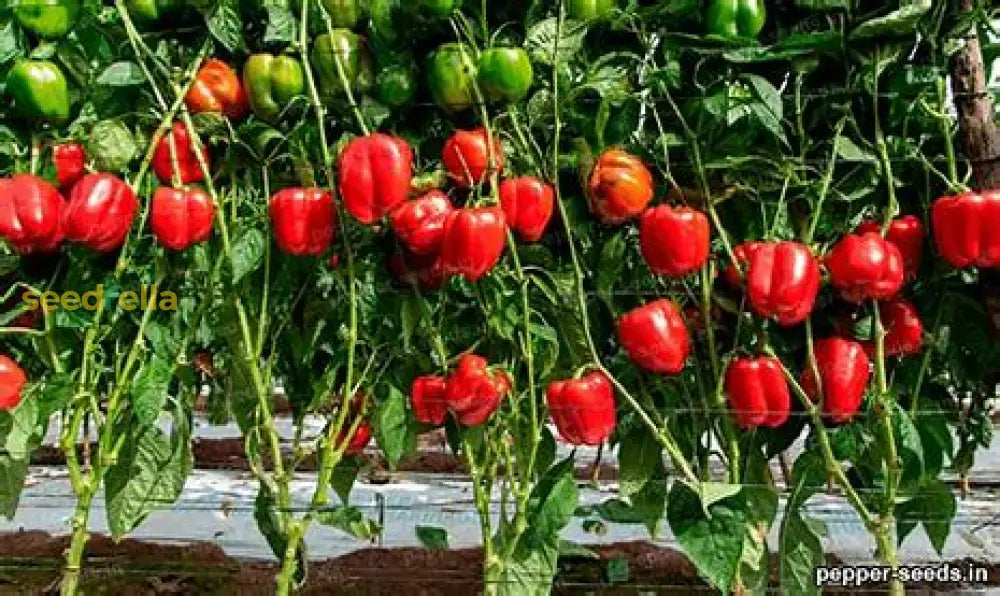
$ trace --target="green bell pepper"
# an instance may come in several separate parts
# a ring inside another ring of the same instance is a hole
[[[435,104],[449,112],[458,112],[469,108],[476,104],[475,89],[476,66],[473,60],[472,52],[467,45],[456,43],[447,43],[438,47],[430,57],[427,69],[428,84]]]
[[[331,19],[331,24],[335,28],[353,29],[358,23],[361,11],[357,0],[323,0],[322,4]]]
[[[43,60],[24,60],[19,62],[9,71],[6,81],[6,89],[13,99],[17,111],[24,117],[34,121],[46,122],[56,125],[61,125],[69,119],[70,106],[67,82],[60,68],[52,62]]]
[[[180,14],[186,6],[185,0],[125,0],[125,5],[131,17],[138,27],[148,28],[159,23],[164,20],[168,20]]]
[[[478,80],[480,88],[489,100],[498,102],[502,101],[512,103],[522,100],[527,94],[533,80],[533,68],[527,52],[520,48],[490,48],[481,53],[478,63]]]
[[[262,120],[270,122],[277,120],[287,106],[295,97],[303,94],[305,87],[305,77],[302,65],[296,58],[285,55],[277,56],[265,53],[252,55],[246,62],[243,71],[243,83],[251,108],[256,116]]]
[[[728,38],[755,38],[760,32],[766,23],[766,5],[765,0],[710,0],[706,15],[706,32]]]
[[[32,33],[44,39],[57,39],[63,37],[72,29],[80,10],[80,0],[60,0],[56,2],[49,0],[21,0],[15,4],[14,12],[16,19],[21,26]]]
[[[397,108],[411,103],[415,95],[417,86],[415,72],[412,65],[400,64],[394,64],[380,69],[376,76],[372,94],[378,101],[390,107]]]
[[[608,19],[611,15],[617,6],[617,0],[569,0],[567,4],[567,16],[572,19],[584,21],[599,21]]]
[[[318,78],[319,91],[326,97],[335,97],[345,94],[345,81],[352,91],[364,93],[371,87],[373,76],[372,60],[365,39],[346,29],[335,29],[331,32],[320,35],[315,39],[311,54],[311,60]]]

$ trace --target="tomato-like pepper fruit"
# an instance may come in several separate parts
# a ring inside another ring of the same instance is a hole
[[[492,138],[483,126],[472,130],[456,130],[445,143],[441,159],[449,176],[459,187],[467,188],[484,183],[494,171],[498,173],[503,172],[504,162],[502,147],[495,137]]]
[[[435,375],[424,375],[414,378],[411,387],[411,406],[415,418],[419,423],[437,426],[443,425],[447,413],[447,403],[446,399],[447,381],[446,377]]]
[[[969,192],[941,198],[935,201],[932,207],[932,222],[934,241],[941,256],[955,268],[964,268],[970,266],[990,268],[1000,267],[1000,190],[990,190],[979,193]]]
[[[817,367],[822,383],[823,411],[825,417],[838,424],[850,421],[859,410],[870,378],[870,361],[862,345],[854,340],[837,337],[819,339],[815,344],[815,354]],[[801,379],[801,386],[814,401],[819,397],[817,382],[811,366],[806,362]]]
[[[268,53],[259,53],[251,56],[244,65],[243,74],[243,86],[248,98],[249,104],[256,117],[267,122],[275,122],[293,99],[303,94],[305,89],[305,75],[302,65],[296,58],[285,55],[276,56]]]
[[[436,255],[439,251],[444,233],[444,227],[447,217],[454,209],[447,195],[440,191],[435,190],[415,200],[405,202],[392,212],[390,222],[393,231],[408,250],[417,255]]]
[[[110,252],[120,247],[124,242],[139,207],[139,203],[131,187],[119,178],[109,173],[93,173],[85,176],[73,186],[68,202],[63,212],[62,224],[65,235],[68,240],[82,243],[91,249],[103,253]]]
[[[755,38],[763,28],[766,22],[766,5],[765,0],[710,0],[705,19],[707,32],[713,34],[728,38]]]
[[[19,0],[13,3],[15,16],[19,24],[32,33],[44,39],[57,39],[63,37],[73,28],[80,10],[80,0],[59,0],[55,2],[51,0]]]
[[[567,17],[572,19],[584,21],[599,21],[608,19],[611,15],[618,4],[617,0],[569,0],[566,4],[566,9]]]
[[[52,158],[56,171],[56,177],[60,187],[65,190],[71,188],[85,173],[86,152],[82,144],[77,142],[67,142],[56,144],[52,150]]]
[[[526,176],[505,180],[501,184],[499,190],[500,203],[510,227],[514,229],[522,240],[529,242],[535,242],[541,239],[553,215],[555,196],[552,186],[532,176]]]
[[[412,150],[405,140],[382,133],[374,133],[366,136],[355,138],[343,149],[338,161],[338,188],[346,210],[363,224],[370,225],[407,200],[412,176]]]
[[[206,61],[199,70],[185,98],[185,102],[191,113],[221,113],[233,121],[238,121],[246,116],[250,108],[247,97],[239,76],[230,66],[221,60],[213,58]]]
[[[438,254],[419,255],[406,251],[393,253],[388,262],[390,272],[395,280],[402,285],[414,287],[427,291],[436,291],[444,284],[448,277],[444,272]]]
[[[16,408],[22,398],[22,390],[27,382],[27,376],[24,370],[12,359],[8,355],[0,354],[0,410],[8,411]]]
[[[733,248],[733,256],[739,265],[741,270],[745,273],[747,269],[751,255],[758,247],[765,244],[761,242],[749,241],[740,244]],[[740,288],[743,282],[742,275],[730,262],[722,272],[722,277],[726,284],[735,289]]]
[[[335,236],[336,214],[333,197],[329,191],[317,188],[286,188],[275,193],[271,198],[269,204],[269,212],[276,242],[280,250],[287,254],[295,256],[318,256],[325,252]]]
[[[440,46],[431,54],[426,70],[428,84],[434,104],[448,112],[458,112],[473,107],[476,103],[475,89],[476,65],[473,61],[473,55],[470,48],[464,44],[456,43],[448,43]]]
[[[392,64],[378,70],[375,79],[372,94],[378,101],[392,108],[398,108],[410,104],[416,95],[417,87],[416,75],[412,65],[404,64]]]
[[[471,282],[476,282],[488,273],[497,263],[502,255],[506,240],[507,228],[506,219],[501,208],[497,207],[458,208],[450,213],[445,222],[439,258],[443,272],[447,275],[461,275]]]
[[[344,451],[344,455],[357,455],[361,454],[370,442],[373,435],[371,425],[367,422],[361,422],[351,436]],[[350,430],[349,426],[338,433],[335,444],[340,445],[344,445],[346,433]]]
[[[785,241],[762,243],[751,253],[747,270],[748,296],[753,309],[760,317],[773,317],[781,326],[789,326],[801,323],[811,314],[820,284],[820,273],[817,261],[807,246],[798,242]]]
[[[510,380],[503,371],[491,371],[485,358],[474,354],[465,354],[460,357],[457,369],[449,375],[446,386],[445,399],[448,408],[462,426],[475,427],[484,424],[494,413],[503,397],[510,391]]]
[[[38,252],[48,253],[57,250],[63,238],[61,219],[64,206],[63,200],[57,189],[40,177],[30,174],[18,174],[10,179],[0,179],[0,237],[7,239],[17,251],[23,254]]]
[[[478,63],[478,83],[487,100],[498,102],[516,103],[526,97],[533,81],[533,68],[527,52],[523,48],[501,47],[485,49],[480,55]]]
[[[599,156],[590,173],[586,189],[591,211],[603,223],[609,225],[620,224],[641,214],[653,198],[653,177],[641,159],[622,150],[613,148],[607,150]]]
[[[204,175],[194,147],[194,140],[184,123],[178,121],[174,123],[171,131],[160,140],[154,152],[151,165],[159,180],[166,185],[175,183],[187,185],[204,180]],[[207,166],[210,166],[210,155],[206,147],[201,145],[201,155]],[[176,156],[177,171],[175,181],[171,145]]]
[[[546,401],[553,421],[562,438],[567,442],[574,445],[601,445],[611,436],[616,424],[616,407],[612,383],[604,373],[599,371],[593,371],[580,378],[555,381],[550,384],[546,391]]]
[[[905,215],[892,221],[885,235],[886,240],[894,244],[898,248],[903,259],[905,272],[907,280],[915,279],[919,270],[922,258],[925,229],[923,224],[919,218],[913,215]],[[858,234],[863,234],[869,232],[881,233],[881,225],[869,219],[860,224],[856,232]]]
[[[866,299],[886,300],[898,293],[904,283],[904,269],[902,257],[896,245],[882,238],[879,233],[870,232],[863,234],[848,234],[837,243],[826,258],[826,265],[830,273],[831,283],[845,300],[858,303]]]
[[[649,268],[656,274],[677,278],[686,276],[702,268],[708,259],[710,248],[710,226],[707,217],[703,212],[686,207],[674,208],[668,205],[662,205],[645,210],[640,220],[640,244],[641,252]]]
[[[885,331],[884,348],[885,356],[906,356],[920,353],[923,348],[923,326],[915,306],[910,302],[904,299],[897,299],[879,303],[880,320]],[[876,342],[873,340],[862,342],[869,357],[874,357],[876,353]]]
[[[690,338],[684,321],[676,305],[670,299],[659,299],[630,311],[619,318],[617,324],[617,333],[619,341],[633,362],[646,371],[659,374],[676,374],[682,371],[690,351]]]
[[[170,20],[179,15],[186,6],[186,0],[125,0],[125,6],[130,16],[140,28],[148,28]]]
[[[367,91],[372,85],[374,76],[371,57],[365,39],[347,29],[335,29],[331,32],[319,35],[315,40],[311,54],[311,60],[317,76],[319,90],[324,97],[335,98],[346,94],[346,88],[355,93]]]
[[[171,250],[184,251],[195,244],[207,241],[211,235],[215,208],[214,200],[201,188],[182,188],[158,187],[154,193],[151,201],[150,222],[152,232],[159,243]]]
[[[775,357],[762,356],[755,358],[740,357],[733,360],[727,368],[725,379],[725,390],[731,410],[741,428],[750,429],[762,426],[774,428],[783,425],[787,420],[790,412],[791,398],[787,381],[784,375],[781,362]]]
[[[6,91],[13,99],[16,110],[22,116],[32,121],[46,122],[57,126],[63,124],[70,118],[70,107],[68,87],[63,71],[55,64],[46,60],[21,60],[14,65],[8,73],[6,81]]]

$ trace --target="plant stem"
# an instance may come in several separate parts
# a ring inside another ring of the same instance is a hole
[[[833,139],[826,171],[821,181],[819,193],[816,203],[813,208],[812,217],[810,221],[809,227],[803,239],[804,243],[808,244],[812,242],[823,210],[823,205],[829,191],[835,171],[837,162],[839,138],[841,137],[846,121],[846,115],[840,119],[835,127],[834,135]]]
[[[85,547],[89,537],[88,523],[91,503],[95,490],[86,490],[79,495],[72,522],[72,532],[69,546],[66,552],[64,568],[59,592],[64,596],[74,596],[78,592],[82,571],[82,561]]]

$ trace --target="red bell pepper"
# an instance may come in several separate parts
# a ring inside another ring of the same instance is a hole
[[[374,133],[367,136],[355,138],[343,150],[338,161],[338,188],[346,210],[361,223],[370,225],[407,200],[412,178],[412,150],[405,140],[381,133]]]
[[[750,429],[762,426],[774,428],[783,425],[788,418],[791,405],[791,398],[787,381],[784,375],[781,362],[775,357],[762,356],[755,358],[740,357],[733,360],[727,369],[725,379],[725,389],[729,404],[740,428]]]
[[[603,372],[593,371],[580,378],[552,382],[548,387],[546,393],[546,401],[552,418],[562,438],[567,442],[574,445],[600,445],[610,437],[616,425],[616,416],[614,392],[611,382]]]
[[[656,274],[676,278],[684,277],[702,268],[707,261],[710,249],[710,227],[708,219],[703,212],[686,207],[674,208],[668,205],[662,205],[645,210],[640,220],[640,246],[642,254],[649,268]]]
[[[510,380],[503,371],[492,372],[487,368],[488,364],[485,358],[474,354],[464,354],[460,359],[457,369],[448,377],[445,395],[446,406],[455,416],[457,420],[462,426],[471,427],[480,426],[490,418],[499,405],[501,400],[510,390]]]
[[[491,139],[486,128],[480,127],[473,130],[456,130],[445,143],[442,156],[444,166],[449,175],[458,186],[467,188],[481,184],[494,172],[501,173],[505,164],[501,145],[495,138]]]
[[[6,355],[0,354],[0,410],[8,411],[16,408],[22,398],[22,390],[27,382],[27,376],[25,372],[16,362]]]
[[[753,309],[760,317],[773,317],[780,325],[787,326],[798,324],[805,320],[812,311],[820,284],[820,273],[817,261],[807,246],[798,242],[784,241],[763,243],[751,252],[747,272],[748,296]]]
[[[503,211],[498,207],[459,208],[450,213],[446,219],[439,258],[443,272],[447,275],[461,275],[471,282],[478,281],[496,265],[502,255],[506,240],[507,227]]]
[[[316,188],[288,188],[279,191],[272,196],[269,205],[269,212],[276,242],[280,250],[294,256],[318,256],[325,252],[335,236],[336,212],[331,192]]]
[[[903,356],[921,353],[923,345],[923,326],[915,306],[910,302],[904,299],[897,299],[892,301],[880,302],[879,309],[881,322],[886,334],[884,341],[885,356]],[[876,343],[873,339],[862,343],[869,357],[874,357],[876,353]]]
[[[1000,190],[989,190],[978,194],[971,192],[937,199],[932,207],[932,217],[933,235],[938,251],[944,259],[956,268],[962,268],[970,266],[985,267],[1000,267]]]
[[[733,255],[740,267],[741,271],[745,274],[749,264],[749,259],[755,250],[766,243],[761,242],[751,241],[739,244],[733,248]],[[722,273],[722,277],[726,284],[735,289],[741,287],[743,282],[743,277],[732,263],[728,263]]]
[[[617,334],[621,344],[633,362],[646,371],[661,374],[677,374],[683,369],[690,350],[690,338],[682,316],[674,303],[667,299],[659,299],[630,311],[619,318],[617,324]]]
[[[641,214],[653,198],[654,187],[652,175],[641,159],[621,149],[609,149],[600,155],[592,168],[586,186],[586,192],[591,211],[603,224],[614,225],[620,224]]]
[[[356,455],[361,454],[370,442],[372,435],[372,430],[371,425],[367,422],[361,422],[355,431],[351,436],[344,451],[344,455]],[[348,421],[347,427],[337,435],[335,445],[340,446],[344,444],[346,434],[350,429],[352,422]]]
[[[913,215],[906,215],[892,221],[885,235],[886,240],[894,244],[898,248],[903,259],[906,278],[910,280],[915,278],[919,269],[922,258],[925,229],[923,224],[919,218]],[[863,234],[867,232],[874,232],[881,233],[881,224],[871,220],[866,220],[860,224],[856,232],[858,234]]]
[[[19,253],[44,252],[56,251],[63,238],[61,219],[65,203],[56,188],[40,177],[29,174],[17,174],[11,179],[0,179],[0,237],[6,238]]]
[[[867,299],[886,300],[897,294],[904,283],[904,269],[902,257],[896,245],[882,238],[880,234],[873,232],[862,234],[848,234],[837,243],[826,258],[826,265],[830,273],[830,281],[845,300],[857,303]]]
[[[119,178],[109,173],[93,173],[85,176],[74,185],[62,217],[63,229],[68,240],[82,243],[93,250],[104,253],[113,251],[123,244],[139,208],[139,203],[131,187]]]
[[[191,113],[221,113],[233,121],[242,120],[250,111],[249,101],[240,78],[234,70],[222,60],[212,58],[205,61],[198,73],[185,98],[185,102]]]
[[[433,190],[422,197],[399,205],[391,214],[390,223],[393,230],[405,247],[414,254],[421,255],[436,254],[439,250],[444,232],[444,225],[448,215],[453,211],[453,207],[447,195],[440,191]]]
[[[164,184],[188,184],[204,181],[204,175],[193,146],[193,140],[186,126],[181,122],[175,122],[171,131],[162,138],[155,149],[151,164],[153,169],[160,181]],[[177,166],[177,180],[173,175],[174,169],[170,145],[172,140],[176,154]],[[207,166],[210,166],[210,156],[206,146],[201,146],[201,154]]]
[[[861,344],[853,340],[837,337],[832,337],[819,340],[815,343],[815,353],[819,375],[822,380],[823,411],[825,416],[835,423],[840,424],[850,421],[859,410],[870,378],[870,360]],[[811,366],[806,362],[800,383],[803,389],[814,401],[819,399],[818,385]]]
[[[80,143],[75,142],[57,143],[52,150],[52,158],[56,171],[56,177],[61,189],[67,190],[85,174],[85,164],[86,156],[84,148]]]
[[[554,201],[554,188],[535,177],[525,176],[506,180],[501,183],[499,190],[500,203],[510,227],[514,229],[522,240],[528,242],[535,242],[541,239],[553,215]]]
[[[396,281],[406,286],[415,286],[422,290],[434,291],[439,289],[445,283],[447,276],[442,269],[440,260],[437,255],[418,255],[405,251],[392,253],[388,264],[390,272]]]
[[[447,412],[446,392],[447,388],[447,378],[436,375],[425,375],[414,378],[411,388],[411,406],[415,419],[420,423],[438,426],[444,423]]]
[[[185,250],[195,244],[207,241],[211,235],[215,208],[214,200],[201,188],[179,189],[181,188],[160,187],[154,192],[151,203],[150,223],[153,234],[159,243],[172,250],[180,251]]]

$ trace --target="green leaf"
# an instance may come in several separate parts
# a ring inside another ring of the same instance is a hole
[[[586,23],[575,21],[564,21],[561,31],[558,26],[558,19],[553,17],[538,22],[527,31],[524,46],[530,54],[533,61],[546,65],[558,64],[570,61],[580,53],[587,30]]]
[[[286,44],[293,43],[296,38],[296,18],[286,6],[273,5],[266,6],[267,14],[267,24],[263,39],[263,43],[268,45],[273,44]]]
[[[784,140],[785,136],[783,125],[783,106],[780,92],[766,79],[757,75],[748,74],[741,77],[749,82],[756,96],[759,101],[751,103],[750,108],[756,119],[773,134],[778,138]]]
[[[219,0],[216,6],[206,18],[206,24],[213,37],[218,41],[230,52],[238,52],[245,49],[243,34],[244,28],[239,8],[239,0]]]
[[[710,507],[703,504],[698,493],[685,483],[674,482],[668,500],[667,517],[671,528],[678,541],[703,577],[724,593],[729,592],[742,556],[743,542],[747,523],[746,504],[739,494],[716,501]]]
[[[658,474],[656,479],[646,483],[641,490],[632,496],[632,511],[639,517],[646,527],[652,539],[656,539],[659,534],[659,528],[665,512],[667,498],[666,483],[662,474]]]
[[[823,11],[846,10],[850,9],[852,0],[793,0],[793,5],[800,8],[817,11]]]
[[[173,377],[174,367],[173,362],[156,355],[148,359],[133,380],[130,391],[131,407],[140,425],[150,425],[156,423],[168,397],[168,388]]]
[[[318,511],[316,518],[320,523],[343,531],[356,538],[367,540],[377,536],[381,530],[377,523],[365,517],[358,508],[350,506],[340,506]]]
[[[625,232],[619,232],[610,237],[603,245],[597,271],[597,295],[606,305],[610,312],[614,312],[614,286],[616,282],[621,280],[621,275],[626,249]]]
[[[432,526],[417,525],[415,528],[415,534],[425,548],[434,551],[444,551],[449,549],[448,535],[447,531],[443,528]]]
[[[820,590],[815,586],[814,571],[816,567],[823,564],[825,559],[821,538],[826,534],[825,526],[821,521],[804,518],[798,510],[786,511],[780,535],[780,550],[779,554],[781,587],[781,594],[798,595],[807,595],[818,594]]]
[[[871,151],[860,147],[848,137],[841,135],[836,138],[836,150],[839,158],[849,162],[862,162],[876,164],[878,163],[878,157]]]
[[[29,458],[14,457],[3,452],[0,456],[0,512],[9,520],[13,519],[17,510],[21,493],[24,487],[28,469]]]
[[[13,19],[9,18],[0,19],[0,64],[4,64],[18,57],[22,53],[24,48],[23,37]]]
[[[272,492],[265,483],[261,483],[254,505],[254,517],[258,527],[274,554],[279,560],[283,559],[287,546],[287,541],[282,520],[277,513],[277,502]]]
[[[146,83],[146,77],[139,65],[131,61],[119,61],[108,66],[96,79],[95,84],[116,87],[140,85]]]
[[[138,154],[139,150],[132,132],[123,124],[115,120],[103,120],[95,124],[91,130],[86,149],[87,156],[94,161],[95,170],[117,172],[125,169]]]
[[[884,16],[868,20],[858,26],[850,35],[850,41],[856,41],[895,36],[914,36],[917,24],[923,15],[927,13],[932,7],[932,0],[916,0]]]
[[[954,494],[950,488],[939,480],[933,480],[928,484],[920,488],[916,496],[897,506],[897,527],[898,541],[900,545],[918,523],[923,525],[928,537],[938,554],[942,554],[954,518],[957,512],[957,502]]]
[[[406,409],[406,396],[394,386],[390,385],[388,397],[380,402],[374,416],[375,428],[375,434],[378,444],[391,468],[394,468],[415,443],[415,436]]]
[[[362,467],[362,462],[361,458],[354,456],[345,456],[335,467],[331,476],[331,485],[343,504],[348,504],[351,490]]]
[[[630,578],[629,564],[627,559],[622,554],[609,560],[606,565],[605,570],[605,575],[609,584],[623,584],[628,582]]]
[[[260,266],[264,259],[266,251],[268,240],[260,229],[250,228],[243,233],[233,244],[233,285],[238,284],[245,276],[254,271]]]
[[[47,420],[54,413],[61,410],[71,402],[76,390],[75,377],[70,373],[58,373],[46,377],[33,394],[39,410],[39,420]]]
[[[637,425],[620,441],[618,458],[619,466],[619,491],[623,498],[629,498],[643,488],[663,467],[661,458],[662,450],[660,443],[654,440],[645,426]]]

